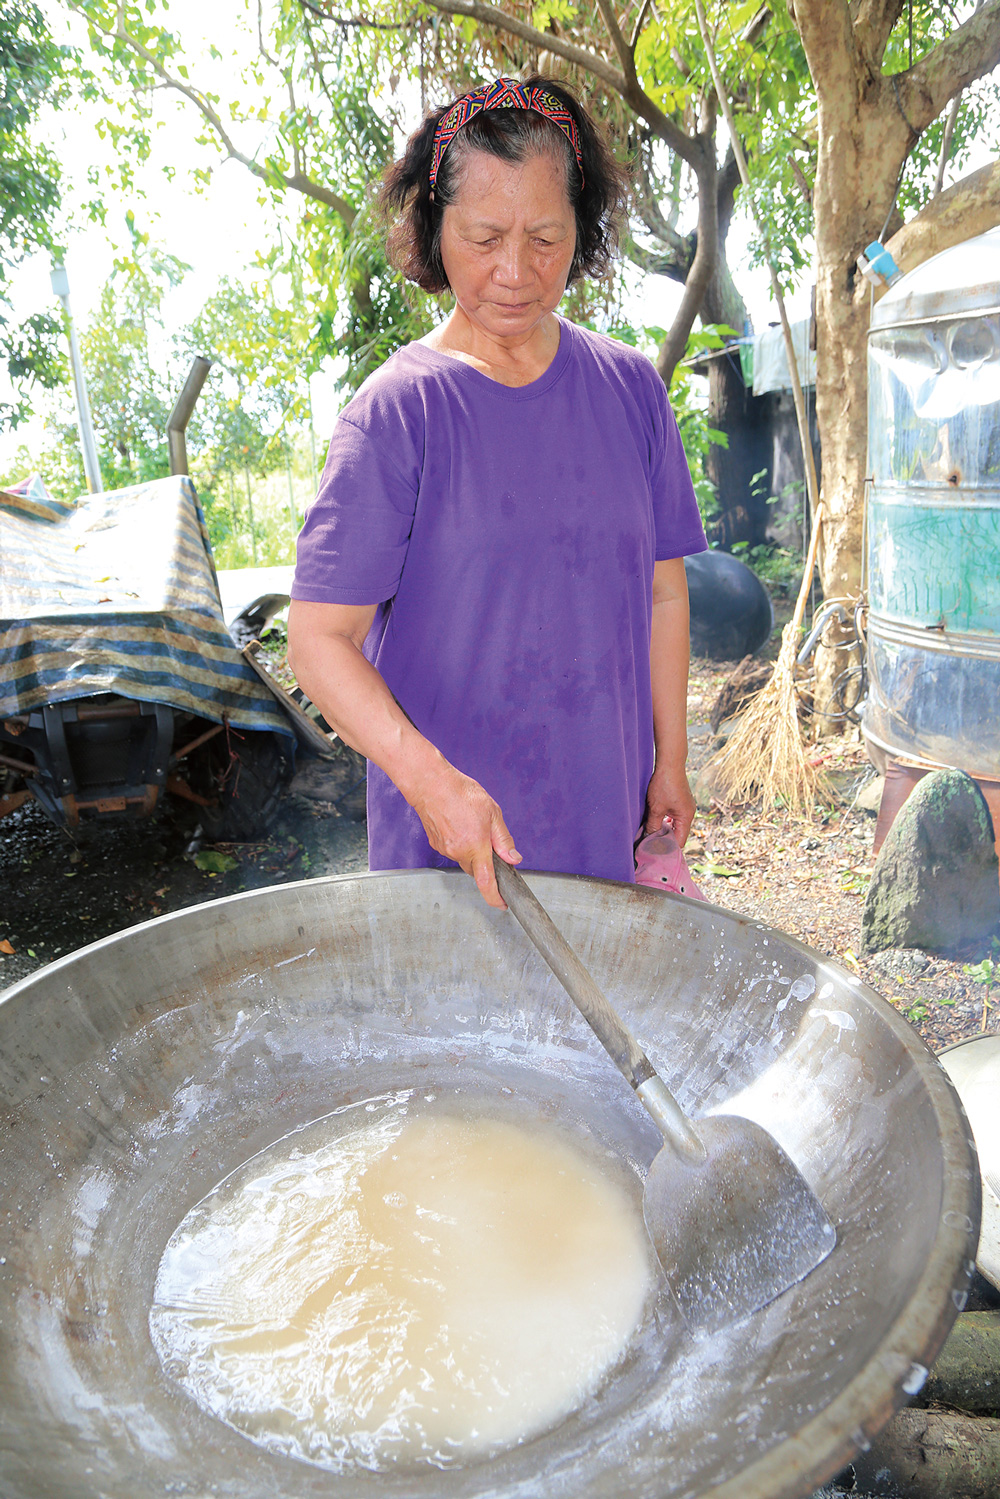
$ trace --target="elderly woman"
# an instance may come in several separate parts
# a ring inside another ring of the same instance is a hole
[[[679,436],[661,381],[647,359],[627,346],[579,328],[555,312],[568,283],[606,271],[622,197],[622,176],[602,137],[571,92],[539,76],[522,83],[502,78],[429,115],[388,175],[381,199],[391,218],[390,253],[409,279],[429,291],[451,291],[455,307],[441,327],[397,352],[367,381],[338,417],[319,493],[301,532],[289,625],[289,649],[298,680],[342,738],[367,756],[370,868],[463,867],[491,905],[501,906],[491,855],[532,868],[633,880],[633,841],[669,817],[682,844],[695,810],[685,773],[688,612],[683,556],[705,549],[704,536]]]

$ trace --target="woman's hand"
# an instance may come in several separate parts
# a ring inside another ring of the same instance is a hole
[[[457,862],[466,873],[471,874],[487,903],[499,909],[507,909],[497,887],[493,865],[493,850],[509,863],[516,864],[521,861],[499,806],[480,784],[443,761],[424,786],[411,790],[408,798],[420,818],[431,846],[440,854]]]
[[[664,817],[672,819],[672,830],[682,848],[687,838],[696,812],[695,802],[684,770],[671,767],[656,767],[647,789],[646,810],[644,822],[644,833],[649,834],[660,832]]]
[[[660,832],[664,817],[670,817],[674,835],[683,847],[695,815],[695,804],[684,769],[687,755],[686,707],[689,654],[689,618],[686,576],[683,557],[655,562],[653,578],[653,617],[650,650],[650,661],[655,750],[655,767],[647,791],[644,831],[648,834]]]

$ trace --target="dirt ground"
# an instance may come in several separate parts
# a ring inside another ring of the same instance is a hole
[[[94,825],[75,835],[56,829],[32,803],[0,822],[0,988],[5,988],[51,960],[121,929],[163,913],[249,889],[328,874],[357,872],[366,868],[366,840],[354,763],[301,760],[269,839],[258,843],[206,845],[197,837],[186,809],[167,808],[155,822]],[[911,1021],[935,1050],[998,1024],[998,1008],[989,991],[965,970],[990,954],[988,948],[948,960],[919,952],[895,952],[866,959],[859,955],[861,910],[871,868],[875,814],[856,805],[857,795],[873,776],[856,729],[834,744],[827,767],[838,787],[835,801],[807,823],[753,811],[700,810],[687,851],[694,875],[708,899],[794,935],[863,978]],[[736,664],[694,661],[689,702],[692,777],[711,750],[714,736],[708,720],[716,695]]]
[[[967,970],[998,954],[988,942],[948,959],[916,950],[892,950],[866,957],[860,954],[861,915],[872,870],[876,811],[862,805],[877,778],[856,726],[823,747],[824,769],[834,788],[834,798],[808,822],[776,813],[701,808],[686,849],[689,864],[706,898],[794,936],[859,976],[909,1020],[935,1051],[986,1030],[1000,1029],[1000,1000]],[[717,743],[709,722],[711,708],[735,664],[695,660],[689,690],[689,771],[692,780]]]

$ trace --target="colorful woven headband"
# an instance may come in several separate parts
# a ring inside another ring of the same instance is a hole
[[[429,177],[432,199],[444,153],[456,135],[473,117],[482,112],[500,108],[514,108],[535,111],[551,121],[565,135],[573,150],[583,179],[582,154],[578,129],[574,118],[563,103],[542,87],[523,85],[511,78],[499,78],[495,82],[482,85],[463,96],[442,116],[435,130],[432,160]]]

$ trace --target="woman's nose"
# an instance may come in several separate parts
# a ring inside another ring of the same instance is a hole
[[[494,279],[505,286],[519,286],[529,280],[531,275],[529,252],[530,248],[517,241],[506,241],[502,246],[494,270]]]

